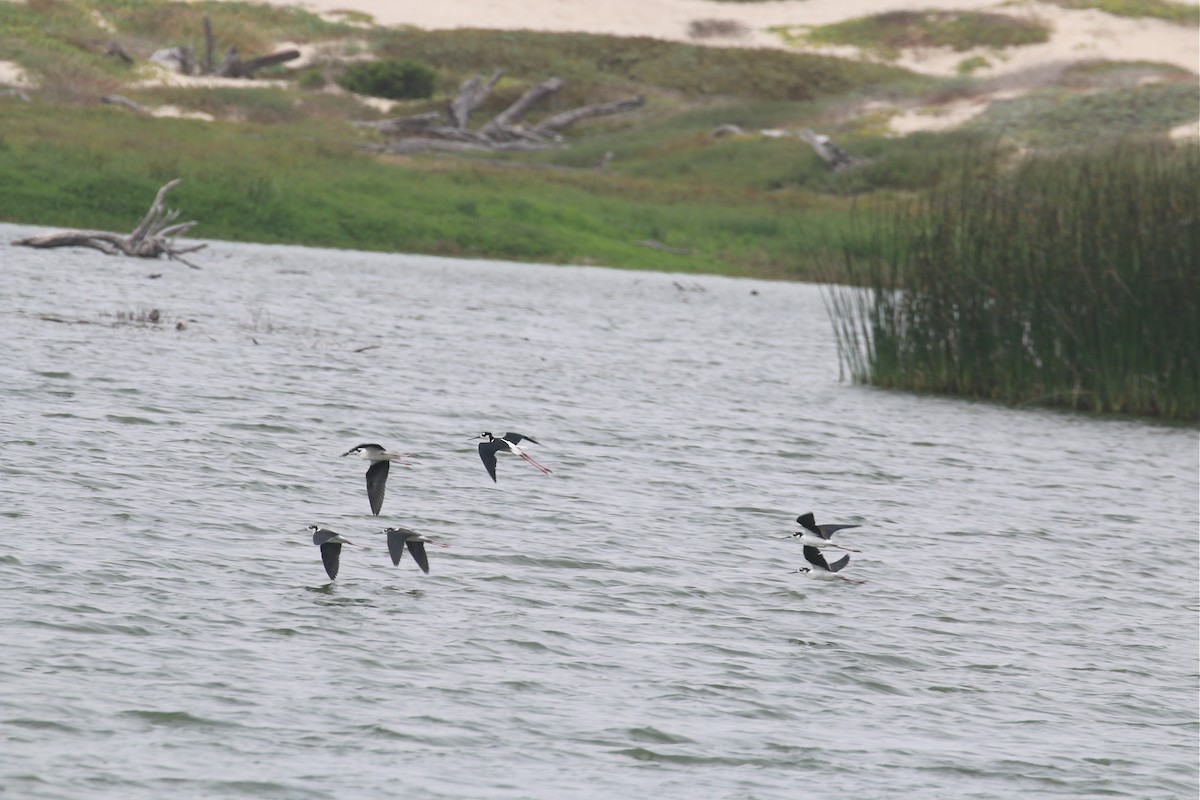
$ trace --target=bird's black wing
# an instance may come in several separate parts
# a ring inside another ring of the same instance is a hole
[[[832,535],[838,531],[846,529],[861,527],[856,524],[823,524],[818,526],[819,531],[822,538],[829,539]]]
[[[390,461],[384,460],[373,463],[366,472],[366,485],[370,505],[373,515],[379,516],[385,493],[385,486],[389,470]]]
[[[836,561],[829,564],[829,570],[832,572],[837,572],[844,568],[848,563],[850,559],[850,555],[844,555]]]
[[[814,566],[822,569],[829,570],[829,566],[821,552],[818,548],[806,544],[803,548],[803,554],[805,559]]]
[[[496,453],[501,447],[507,446],[498,441],[491,441],[489,442],[481,442],[478,446],[479,454],[484,465],[493,481],[497,482],[496,473],[496,466],[497,462]]]
[[[388,549],[394,566],[398,564],[404,552],[407,536],[413,532],[404,528],[396,528],[387,530],[387,539]]]
[[[535,444],[539,444],[539,442],[531,437],[512,432],[507,432],[502,438],[514,444],[518,444],[523,440],[527,440]]]
[[[825,538],[822,534],[820,528],[816,525],[813,513],[809,512],[796,517],[796,522],[808,530]]]
[[[423,572],[429,573],[429,564],[424,544],[424,542],[419,540],[408,540],[407,545],[409,550]]]
[[[342,544],[338,542],[324,543],[320,545],[320,549],[323,563],[326,571],[331,580],[336,579],[339,569],[339,561]]]

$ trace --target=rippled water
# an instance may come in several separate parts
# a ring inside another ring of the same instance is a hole
[[[1197,790],[1197,431],[875,391],[839,381],[835,348],[818,288],[782,283],[215,243],[195,258],[204,268],[7,246],[29,230],[0,225],[0,526],[0,625],[0,796],[16,798],[887,798],[1194,797]],[[823,521],[862,524],[838,538],[863,550],[847,570],[867,585],[820,584],[795,573],[801,548],[784,537],[806,509]],[[369,515],[361,461],[338,455],[365,440],[416,453],[412,468],[393,468],[381,518]],[[525,432],[550,476],[504,456],[494,485],[469,439],[483,430]],[[378,533],[386,523],[410,526],[452,546],[432,549],[428,577],[407,558],[393,568]],[[339,580],[329,583],[304,527],[317,521],[348,536]]]

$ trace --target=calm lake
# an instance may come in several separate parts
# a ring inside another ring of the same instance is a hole
[[[820,288],[788,283],[220,243],[190,257],[203,269],[76,250],[36,251],[7,244],[41,229],[0,224],[0,626],[0,796],[7,798],[723,798],[1195,798],[1198,786],[1198,431],[882,391],[842,382]],[[858,549],[845,573],[866,585],[810,581],[792,531],[805,510],[822,522],[859,523],[834,540]],[[410,467],[393,466],[381,516],[370,515],[362,460],[338,456],[363,441],[413,454]],[[485,431],[531,434],[530,452],[552,475],[503,454],[493,484],[469,438]],[[380,529],[402,524],[450,546],[429,548],[431,575],[407,558],[392,566]],[[305,527],[316,522],[345,534],[340,576],[330,583]]]

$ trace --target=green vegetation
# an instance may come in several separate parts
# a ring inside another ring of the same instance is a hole
[[[337,84],[348,91],[371,96],[398,100],[430,98],[433,94],[435,73],[428,67],[411,61],[376,61],[350,63],[337,78]]]
[[[1073,94],[1060,90],[1043,91],[991,104],[985,113],[972,122],[971,129],[1005,136],[1026,146],[1041,148],[1072,146],[1096,140],[1098,130],[1107,138],[1147,135],[1194,121],[1200,116],[1200,96],[1193,79],[1186,82],[1152,84],[1100,93]]]
[[[867,287],[830,294],[844,353],[858,378],[891,386],[1195,419],[1196,369],[1197,312],[1181,300],[1196,297],[1196,146],[1172,150],[1163,134],[1200,116],[1195,74],[1157,63],[1093,62],[1033,78],[1037,90],[999,102],[958,130],[891,137],[887,120],[899,108],[925,108],[985,96],[991,83],[970,77],[987,62],[966,58],[956,79],[931,79],[889,66],[784,51],[702,47],[650,39],[508,31],[361,28],[348,13],[332,22],[305,11],[239,2],[168,2],[164,0],[33,0],[0,4],[0,51],[37,80],[29,100],[0,96],[0,220],[127,232],[165,181],[184,179],[170,199],[206,238],[794,279],[830,279]],[[399,101],[387,116],[442,111],[465,78],[502,68],[503,76],[469,122],[476,127],[552,75],[566,82],[527,122],[582,105],[642,95],[647,102],[633,113],[583,121],[567,131],[570,145],[529,152],[381,155],[379,134],[351,122],[379,120],[383,113],[334,85],[354,70],[350,56],[426,65],[432,96]],[[184,45],[201,52],[203,16],[209,15],[220,50],[232,43],[245,58],[266,54],[283,41],[323,45],[323,55],[304,67],[271,67],[275,85],[180,87],[138,82],[149,70],[103,55],[111,42],[141,61],[157,49]],[[1015,45],[1045,37],[1040,25],[997,15],[921,12],[857,20],[830,35],[868,47]],[[807,127],[828,135],[863,164],[835,174],[794,134]],[[209,122],[150,117],[98,102],[116,92],[150,108],[168,106],[212,117]],[[714,138],[714,128],[731,124],[745,133]]]
[[[1138,18],[1152,18],[1164,20],[1178,24],[1195,26],[1200,23],[1200,6],[1163,0],[1048,0],[1046,1],[1068,9],[1096,9],[1115,16]]]
[[[301,133],[288,126],[153,119],[106,107],[91,109],[0,98],[0,186],[0,219],[59,226],[128,230],[140,217],[159,185],[180,176],[184,183],[172,193],[171,204],[202,224],[196,233],[213,238],[562,263],[617,265],[658,270],[712,272],[792,278],[815,277],[812,264],[797,255],[819,249],[846,218],[848,203],[823,201],[809,193],[796,190],[759,195],[740,186],[693,191],[681,185],[580,170],[536,170],[470,161],[451,165],[435,159],[379,161],[331,126],[308,122]],[[647,239],[694,251],[685,258],[639,244]]]
[[[553,101],[564,108],[611,93],[647,89],[650,93],[688,101],[734,97],[744,100],[806,101],[885,84],[916,80],[911,74],[895,68],[807,54],[780,51],[706,47],[647,38],[625,38],[601,35],[479,30],[427,31],[400,28],[377,30],[372,43],[382,57],[406,58],[434,67],[442,78],[438,88],[447,93],[455,91],[462,79],[473,73],[502,68],[511,81],[503,82],[494,103],[505,105],[521,93],[516,83],[537,83],[553,74],[569,84]]]
[[[1041,22],[1002,14],[979,12],[929,11],[895,11],[809,29],[802,38],[820,44],[851,45],[893,57],[902,49],[937,47],[948,47],[960,52],[979,47],[1003,48],[1048,42],[1050,29]]]
[[[842,356],[856,379],[884,386],[1108,412],[1147,414],[1186,420],[1200,419],[1200,268],[1200,146],[1124,144],[1025,160],[1010,173],[999,172],[999,160],[980,153],[955,181],[948,181],[890,220],[870,223],[887,258],[847,251],[847,266],[867,289],[832,289],[829,298]],[[990,174],[978,168],[979,163],[998,165]]]

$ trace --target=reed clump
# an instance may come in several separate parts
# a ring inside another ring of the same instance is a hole
[[[886,258],[846,253],[846,268],[860,288],[837,287],[826,294],[843,358],[854,379],[882,386],[994,399],[1014,404],[1037,404],[1188,420],[1200,419],[1200,166],[1200,145],[1126,140],[1096,149],[1030,157],[1007,169],[995,154],[976,154],[956,181],[948,181],[901,211],[868,213],[866,224],[878,244],[866,253],[891,253]]]

